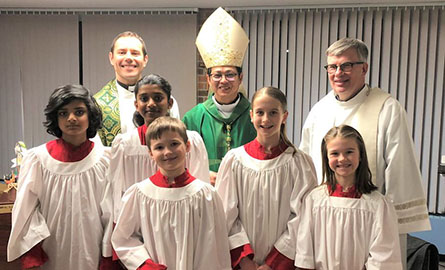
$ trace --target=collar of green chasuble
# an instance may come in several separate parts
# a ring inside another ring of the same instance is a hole
[[[202,104],[206,110],[211,116],[217,120],[222,123],[223,132],[225,132],[226,138],[225,142],[226,142],[227,151],[231,149],[231,142],[232,140],[231,135],[231,131],[233,127],[233,123],[245,113],[249,113],[250,106],[250,102],[242,95],[240,95],[240,101],[231,114],[229,118],[223,118],[218,111],[218,109],[211,96]]]

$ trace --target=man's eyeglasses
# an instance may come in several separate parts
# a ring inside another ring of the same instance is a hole
[[[236,77],[239,74],[235,73],[231,73],[223,74],[218,73],[214,74],[210,74],[210,78],[211,77],[213,81],[217,82],[221,80],[223,76],[225,77],[227,81],[235,81]]]
[[[336,72],[339,67],[341,71],[346,72],[350,72],[355,64],[364,64],[363,60],[359,62],[346,62],[338,66],[334,64],[326,65],[324,67],[329,74],[332,74]]]

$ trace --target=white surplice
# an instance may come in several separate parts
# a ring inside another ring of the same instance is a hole
[[[18,193],[12,212],[12,228],[8,246],[8,261],[14,260],[27,252],[37,244],[43,240],[42,247],[49,259],[42,267],[42,269],[64,269],[68,270],[91,269],[97,270],[101,256],[111,257],[111,234],[112,224],[111,215],[112,207],[110,186],[106,178],[106,173],[109,163],[109,150],[104,148],[101,144],[96,144],[91,152],[82,161],[72,162],[62,162],[50,157],[45,144],[29,150],[23,160],[21,168]]]
[[[399,230],[400,234],[431,229],[426,204],[419,167],[417,163],[412,140],[408,127],[405,110],[395,98],[389,97],[383,105],[379,114],[377,132],[377,173],[373,177],[378,190],[392,202],[396,210],[399,224]],[[366,85],[356,96],[349,100],[343,102],[336,99],[333,91],[329,92],[326,96],[313,106],[304,124],[300,149],[312,156],[316,170],[319,183],[321,183],[322,174],[321,141],[331,127],[347,124],[357,128],[358,121],[366,121],[366,119],[354,119],[356,114],[362,104],[368,101],[367,91],[370,87]]]
[[[324,270],[341,270],[346,269],[363,270],[365,265],[367,270],[389,269],[394,270],[402,269],[397,222],[394,208],[379,192],[374,191],[369,194],[364,194],[358,199],[329,196],[327,186],[321,185],[312,191],[307,197],[305,201],[302,219],[298,231],[298,238],[295,265],[301,268]]]
[[[114,216],[114,222],[116,222],[121,208],[121,199],[126,190],[134,184],[153,175],[157,172],[158,168],[155,162],[151,157],[147,146],[141,144],[137,128],[125,134],[118,134],[113,142],[111,150],[111,159],[108,173],[108,177],[112,185]],[[195,131],[187,131],[187,135],[190,143],[190,150],[186,155],[186,162],[185,166],[193,176],[206,182],[210,181],[208,165],[208,158],[206,149],[203,141],[200,135]]]
[[[216,184],[218,192],[222,199],[226,214],[227,226],[229,233],[229,241],[231,250],[249,243],[254,251],[254,261],[260,266],[274,246],[280,253],[293,260],[295,253],[295,230],[298,226],[300,218],[300,209],[305,195],[316,186],[316,176],[311,157],[299,150],[293,155],[293,149],[289,147],[282,154],[275,158],[267,160],[261,160],[253,158],[245,150],[243,145],[228,152],[221,163]]]
[[[121,213],[112,236],[113,246],[119,258],[128,269],[135,269],[149,259],[156,263],[165,265],[172,270],[202,270],[213,269],[218,270],[231,268],[227,230],[225,226],[224,212],[221,200],[213,187],[197,179],[183,187],[173,188],[163,188],[155,185],[148,179],[129,187],[122,199],[123,203]]]

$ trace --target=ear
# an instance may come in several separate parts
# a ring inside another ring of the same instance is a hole
[[[250,113],[250,119],[252,123],[253,121],[253,111],[251,108]]]
[[[151,151],[150,146],[149,148],[147,144],[148,152],[149,154],[152,159],[154,159],[153,156],[152,152]]]
[[[368,70],[368,66],[369,68],[368,63],[365,62],[363,65],[362,69],[363,75],[367,75],[366,74]]]
[[[243,73],[241,73],[239,74],[240,82],[242,82],[243,77]]]
[[[144,62],[143,67],[145,68],[148,62],[149,58],[148,54],[147,53],[144,57]]]
[[[168,109],[171,109],[173,105],[173,100],[170,96],[170,98],[168,102]]]
[[[208,85],[211,85],[211,79],[208,73],[207,72],[206,77]]]
[[[109,52],[109,60],[111,65],[114,66],[113,59],[114,61],[113,57],[114,58],[113,52]]]
[[[288,111],[285,111],[283,115],[282,124],[285,124],[286,121],[288,116]]]
[[[138,109],[138,105],[137,100],[134,100],[134,104],[137,112]]]
[[[190,141],[187,141],[186,144],[186,152],[189,152],[191,147]]]

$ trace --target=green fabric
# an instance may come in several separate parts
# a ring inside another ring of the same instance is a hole
[[[217,172],[219,168],[222,159],[229,149],[227,141],[228,133],[228,127],[230,127],[229,133],[231,138],[230,145],[230,149],[236,148],[253,140],[256,136],[256,132],[250,120],[249,109],[250,111],[250,103],[245,97],[241,95],[241,99],[229,118],[225,119],[219,113],[211,97],[210,97],[203,103],[197,105],[184,115],[183,120],[188,129],[197,131],[203,139],[208,153],[209,163],[210,170]]]
[[[113,140],[121,131],[119,104],[118,93],[116,85],[116,79],[109,81],[99,92],[97,92],[94,96],[102,111],[103,117],[103,126],[98,132],[104,146],[111,146]]]

